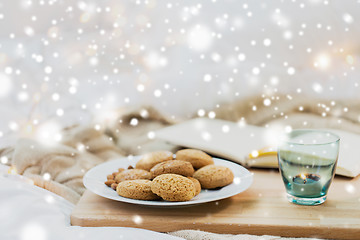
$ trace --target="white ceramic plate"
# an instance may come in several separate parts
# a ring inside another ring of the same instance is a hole
[[[152,206],[170,207],[171,206],[183,206],[204,203],[224,199],[235,195],[244,191],[249,188],[253,180],[253,176],[248,170],[241,166],[232,162],[218,158],[214,158],[215,165],[220,165],[228,167],[234,172],[234,179],[233,183],[220,189],[214,190],[202,190],[201,193],[189,201],[183,202],[152,201],[138,200],[121,197],[112,189],[104,184],[106,180],[106,176],[117,170],[119,168],[126,168],[130,165],[135,166],[136,162],[140,159],[140,156],[135,156],[111,161],[101,164],[89,170],[84,176],[83,180],[85,187],[94,193],[103,197],[110,199],[129,203]]]

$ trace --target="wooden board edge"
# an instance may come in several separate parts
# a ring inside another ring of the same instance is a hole
[[[160,232],[170,232],[182,230],[197,230],[221,234],[248,234],[261,236],[262,235],[269,235],[285,237],[297,237],[339,239],[354,240],[359,239],[360,233],[360,229],[356,228],[348,228],[345,233],[342,228],[332,227],[325,229],[320,229],[316,226],[309,226],[305,227],[295,226],[288,226],[285,230],[276,225],[238,224],[234,224],[230,225],[226,224],[202,224],[196,223],[193,227],[189,228],[187,223],[175,222],[171,224],[167,223],[163,223],[137,224],[129,220],[125,220],[119,224],[119,222],[114,222],[89,218],[89,216],[84,217],[73,215],[71,217],[71,225],[75,226],[90,227],[126,227],[146,229],[148,230]]]

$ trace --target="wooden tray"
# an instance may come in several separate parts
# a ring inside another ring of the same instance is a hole
[[[310,237],[340,239],[360,239],[360,177],[352,179],[336,177],[330,188],[328,199],[324,204],[316,206],[302,206],[290,203],[286,200],[285,189],[278,171],[262,170],[251,170],[254,174],[254,183],[248,190],[228,199],[189,207],[173,208],[159,208],[142,206],[119,202],[100,197],[88,191],[85,192],[71,215],[71,225],[96,227],[105,226],[137,227],[162,232],[166,232],[187,229],[197,229],[217,233],[239,234],[244,233],[258,235],[275,235],[287,237]]]

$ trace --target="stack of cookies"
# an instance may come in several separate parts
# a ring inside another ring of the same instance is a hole
[[[144,200],[155,200],[162,199],[168,201],[188,201],[200,193],[202,189],[213,189],[222,187],[232,183],[234,176],[232,172],[229,168],[223,166],[215,165],[212,157],[200,150],[192,149],[184,149],[176,152],[175,160],[173,153],[168,151],[158,151],[145,154],[137,163],[135,168],[130,167],[126,170],[122,168],[112,174],[108,175],[105,184],[117,191],[120,196],[133,199]]]

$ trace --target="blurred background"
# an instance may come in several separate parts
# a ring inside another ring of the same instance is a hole
[[[215,117],[209,109],[219,108],[225,103],[240,101],[249,96],[258,95],[264,98],[264,105],[271,107],[271,96],[281,93],[291,96],[295,94],[331,99],[360,98],[359,84],[360,34],[359,20],[360,12],[360,1],[301,0],[247,1],[238,0],[174,1],[146,0],[126,1],[110,0],[94,1],[54,0],[1,0],[0,5],[0,136],[1,144],[7,145],[17,136],[25,135],[44,126],[43,137],[50,136],[60,140],[62,135],[57,135],[62,127],[77,123],[85,124],[115,120],[119,111],[138,106],[152,106],[167,116],[175,120],[185,119],[195,115]]]

